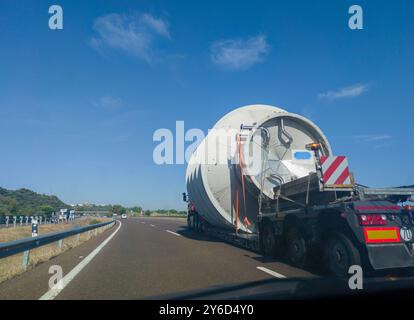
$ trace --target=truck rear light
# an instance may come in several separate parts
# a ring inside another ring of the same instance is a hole
[[[364,234],[366,243],[392,243],[401,242],[400,234],[398,228],[396,227],[390,227],[386,228],[378,227],[365,227],[364,230]]]
[[[405,205],[404,207],[403,205],[403,210],[409,212],[414,211],[414,206],[410,205]]]
[[[388,221],[387,216],[383,214],[363,214],[359,215],[359,221],[360,225],[364,226],[373,225],[371,226],[378,225],[387,225]]]

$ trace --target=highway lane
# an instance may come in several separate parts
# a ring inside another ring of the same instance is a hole
[[[138,299],[200,289],[206,289],[217,285],[246,283],[252,281],[277,277],[312,277],[313,275],[306,271],[294,268],[282,262],[265,260],[261,255],[214,239],[186,229],[186,219],[174,218],[153,218],[143,217],[122,220],[122,226],[119,231],[107,244],[74,278],[59,294],[55,299]],[[44,292],[39,289],[35,290],[36,294],[27,294],[27,283],[19,277],[0,284],[0,299],[6,293],[8,298],[24,298],[37,299],[47,291],[47,263],[30,271],[30,279],[45,282],[40,286]],[[79,261],[78,251],[83,248],[75,248],[54,259],[56,263],[68,256],[64,272],[69,272]],[[99,241],[95,240],[93,245],[85,245],[82,253],[84,257],[103,241],[105,237],[100,237]],[[25,284],[26,295],[19,294]],[[105,233],[106,238],[113,231]]]
[[[227,284],[236,284],[274,277],[256,267],[261,266],[287,276],[311,276],[307,272],[295,269],[281,263],[273,262],[264,262],[258,254],[203,236],[185,229],[185,219],[144,218],[123,220],[121,230],[93,261],[58,295],[57,299],[138,299],[191,290],[208,288],[212,286]]]
[[[289,277],[305,277],[316,276],[309,272],[299,269],[293,267],[288,264],[285,259],[281,259],[277,260],[273,259],[268,259],[257,253],[237,247],[231,244],[229,244],[213,238],[209,236],[197,233],[188,229],[186,224],[186,220],[182,218],[141,218],[141,223],[145,222],[147,223],[155,224],[160,228],[164,228],[168,231],[172,231],[186,238],[196,240],[202,246],[206,245],[209,249],[208,243],[215,242],[219,247],[223,247],[223,250],[230,251],[254,260],[258,266],[261,266],[284,273]]]

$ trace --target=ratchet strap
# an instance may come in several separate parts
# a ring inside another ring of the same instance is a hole
[[[246,225],[250,226],[251,224],[247,217],[247,212],[246,199],[245,188],[243,170],[243,166],[242,147],[240,138],[240,134],[237,135],[237,140],[239,157],[240,175],[241,175],[242,189],[243,196],[244,212],[245,218],[243,219],[243,223]]]

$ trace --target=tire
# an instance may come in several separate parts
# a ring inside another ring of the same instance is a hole
[[[205,229],[205,225],[203,220],[199,218],[199,231],[200,233],[204,233]]]
[[[187,222],[188,228],[192,230],[194,226],[194,216],[193,214],[189,214],[187,218]]]
[[[292,227],[287,231],[286,238],[286,247],[287,251],[286,253],[287,257],[291,264],[299,268],[306,268],[309,262],[308,255],[308,247],[305,239],[301,231],[296,227]]]
[[[274,234],[274,230],[272,225],[268,223],[264,225],[261,238],[261,242],[262,252],[265,257],[273,258],[275,256],[276,250],[276,244],[277,246],[276,238]]]
[[[195,214],[194,217],[194,230],[198,232],[200,231],[200,220],[198,214]]]
[[[355,265],[361,265],[361,260],[360,253],[352,242],[345,235],[341,234],[337,234],[329,238],[324,248],[324,255],[328,270],[331,275],[342,278],[349,276],[348,272],[350,266]]]

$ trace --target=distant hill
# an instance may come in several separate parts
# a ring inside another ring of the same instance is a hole
[[[68,208],[69,206],[56,197],[37,193],[28,189],[8,190],[0,187],[0,215],[21,215],[44,214],[48,214],[61,208]]]

